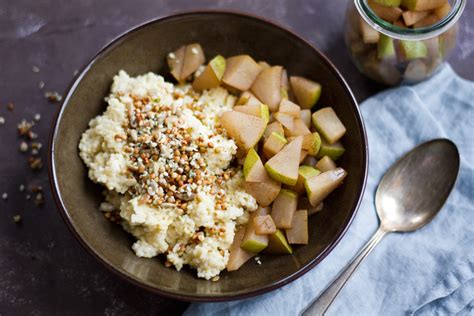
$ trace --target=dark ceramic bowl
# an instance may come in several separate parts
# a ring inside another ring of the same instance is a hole
[[[88,251],[107,267],[121,277],[141,287],[162,295],[189,301],[221,301],[249,297],[275,289],[294,280],[312,268],[330,253],[351,223],[360,202],[365,184],[367,169],[367,147],[365,131],[357,104],[348,86],[337,70],[324,55],[298,36],[279,26],[255,17],[229,12],[196,12],[175,15],[146,23],[125,33],[102,50],[82,71],[69,90],[53,127],[51,139],[51,181],[56,200],[62,215],[75,236]],[[319,105],[330,106],[334,108],[348,130],[343,142],[347,152],[339,163],[349,174],[343,186],[331,195],[325,203],[325,209],[310,219],[310,241],[308,246],[295,247],[294,255],[280,256],[261,256],[262,265],[257,265],[252,259],[238,271],[230,273],[223,272],[218,283],[196,278],[195,271],[186,269],[180,272],[164,267],[162,259],[145,259],[136,257],[131,249],[133,238],[120,227],[107,221],[97,209],[101,200],[101,187],[92,183],[87,176],[87,170],[78,154],[78,143],[90,120],[105,111],[104,97],[108,94],[113,77],[122,68],[132,75],[137,75],[152,71],[166,76],[168,72],[165,60],[167,53],[189,42],[200,42],[208,58],[219,54],[229,56],[246,53],[259,60],[282,65],[292,74],[302,75],[323,84],[323,92]]]

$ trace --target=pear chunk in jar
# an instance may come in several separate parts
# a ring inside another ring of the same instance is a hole
[[[349,2],[346,12],[344,32],[344,38],[352,60],[360,71],[371,79],[390,86],[405,83],[411,84],[424,80],[435,73],[453,50],[455,46],[459,26],[457,22],[462,12],[464,0],[407,0],[395,1],[373,0],[354,0]]]

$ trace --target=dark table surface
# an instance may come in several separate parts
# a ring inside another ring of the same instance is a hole
[[[187,303],[170,300],[143,291],[117,278],[92,258],[74,239],[59,216],[48,188],[47,167],[34,172],[28,167],[27,154],[18,151],[21,140],[17,135],[16,126],[22,119],[32,120],[37,112],[42,116],[33,128],[44,148],[40,150],[40,156],[45,162],[47,157],[47,139],[52,119],[59,106],[48,102],[44,97],[45,90],[63,93],[76,70],[89,60],[101,47],[126,30],[147,20],[185,10],[210,8],[215,9],[234,9],[266,17],[292,29],[322,50],[340,70],[352,88],[360,102],[384,88],[365,79],[350,62],[342,40],[343,15],[347,1],[239,0],[202,1],[184,0],[109,0],[105,1],[89,0],[54,1],[50,0],[0,0],[0,116],[5,117],[5,124],[0,126],[0,194],[7,192],[8,200],[0,199],[0,315],[114,314],[179,314],[187,307]],[[461,21],[460,41],[455,52],[450,58],[450,63],[462,77],[474,80],[474,6],[471,0]],[[45,204],[39,208],[33,201],[36,195],[30,192],[33,185],[40,185],[44,187]],[[12,220],[15,214],[21,214],[21,223],[17,224]],[[6,109],[9,102],[14,104],[13,112]],[[27,187],[24,192],[18,191],[21,183]],[[42,90],[38,87],[41,81],[46,85]],[[32,71],[34,66],[39,67],[39,72]],[[28,194],[33,195],[30,200],[25,199]]]

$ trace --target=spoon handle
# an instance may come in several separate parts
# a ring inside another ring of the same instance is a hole
[[[381,225],[371,239],[367,242],[365,246],[339,274],[323,292],[320,296],[308,304],[301,314],[304,316],[316,316],[324,315],[327,311],[335,299],[352,275],[357,269],[359,265],[363,260],[375,247],[378,243],[388,232]]]

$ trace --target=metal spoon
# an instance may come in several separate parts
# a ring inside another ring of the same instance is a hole
[[[371,239],[358,254],[323,292],[320,296],[311,302],[302,313],[302,315],[324,315],[344,286],[363,260],[375,247],[386,234],[392,232],[408,232],[416,230],[430,222],[443,206],[455,183],[459,169],[460,160],[458,150],[454,143],[446,139],[436,139],[420,145],[409,152],[399,160],[386,172],[377,189],[375,201],[375,205],[380,221],[380,226]]]

